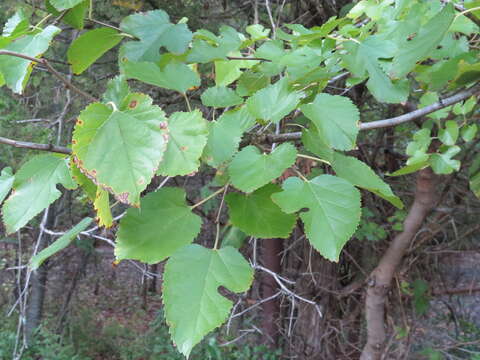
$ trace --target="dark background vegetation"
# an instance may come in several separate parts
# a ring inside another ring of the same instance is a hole
[[[40,217],[16,236],[0,238],[0,359],[10,359],[22,343],[18,330],[18,320],[33,328],[30,348],[23,350],[23,359],[131,359],[181,359],[170,342],[168,329],[163,321],[161,300],[162,264],[147,266],[133,262],[123,262],[115,267],[112,247],[101,240],[83,238],[47,262],[46,269],[33,279],[30,299],[38,308],[11,311],[25,280],[26,270],[18,267],[27,264],[39,234]],[[262,264],[294,282],[291,290],[321,305],[323,317],[310,304],[293,300],[287,293],[281,293],[271,301],[261,302],[279,291],[271,276],[257,273],[254,287],[247,294],[234,298],[236,314],[254,305],[260,305],[229,321],[228,325],[209,335],[192,353],[191,359],[357,359],[365,340],[364,307],[365,279],[375,266],[395,233],[400,231],[405,214],[365,192],[362,199],[365,208],[362,223],[354,238],[347,245],[338,264],[325,260],[310,247],[299,227],[287,240],[273,239],[261,240],[244,250],[246,256],[252,256],[252,248],[257,249]],[[394,279],[387,303],[389,332],[385,359],[480,359],[480,256],[478,238],[480,203],[468,189],[468,182],[463,170],[445,178],[437,185],[441,200],[418,234]],[[62,115],[65,125],[60,130],[62,146],[68,144],[76,116],[86,103],[80,97],[65,92],[63,86],[37,66],[23,96],[14,95],[5,89],[0,89],[0,134],[6,137],[44,143],[54,142],[59,131],[58,120]],[[116,24],[125,16],[136,10],[165,9],[175,21],[187,16],[191,30],[205,28],[215,31],[220,24],[228,24],[240,30],[257,20],[268,27],[270,23],[263,0],[144,0],[95,0],[95,19]],[[414,124],[395,128],[362,133],[354,154],[380,173],[395,171],[401,166],[408,136]],[[349,11],[349,1],[319,0],[271,0],[270,5],[277,24],[299,23],[309,26],[320,25],[332,16]],[[64,194],[51,208],[46,223],[48,228],[64,232],[90,213],[86,200],[76,192]],[[116,55],[112,50],[74,82],[96,96],[103,92],[107,80],[117,74]],[[361,83],[346,92],[362,110],[362,120],[387,118],[403,112],[403,107],[380,105],[367,95]],[[193,177],[175,178],[169,184],[184,187],[192,204],[208,194],[213,172],[206,169]],[[28,150],[0,146],[0,168],[11,166],[16,170],[30,154]],[[131,84],[149,93],[168,114],[183,107],[183,99],[136,84]],[[414,194],[414,175],[388,179],[394,190],[408,205]],[[63,32],[57,45],[46,56],[63,61],[68,44],[78,32]],[[27,1],[3,0],[0,4],[0,24],[4,22],[20,6],[27,6]],[[215,216],[216,203],[209,202],[198,211],[206,220]],[[213,230],[205,225],[199,242],[211,245]],[[477,148],[476,143],[461,163],[466,167]],[[66,74],[70,71],[66,64],[56,63],[57,68]],[[53,241],[54,237],[42,234],[44,244]],[[112,231],[106,231],[103,236],[113,239]],[[29,4],[39,6],[44,2],[31,0]],[[309,168],[312,164],[305,162],[299,165]],[[200,91],[191,97],[199,100]]]

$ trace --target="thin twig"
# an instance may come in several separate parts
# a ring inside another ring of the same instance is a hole
[[[44,65],[49,71],[67,87],[76,92],[90,101],[94,102],[98,101],[96,98],[80,89],[74,85],[65,78],[56,70],[52,67],[47,59],[43,58],[37,58],[26,55],[19,53],[6,50],[0,50],[0,55],[12,56],[20,58]]]
[[[65,154],[69,155],[72,151],[68,148],[62,146],[58,146],[50,144],[43,144],[28,142],[14,140],[2,137],[0,137],[0,143],[13,146],[19,148],[24,148],[43,151],[53,152]]]
[[[359,124],[359,130],[363,131],[387,127],[393,127],[425,116],[436,111],[460,102],[480,93],[480,85],[478,82],[477,84],[468,89],[461,91],[456,94],[441,100],[430,105],[396,117]],[[276,135],[272,134],[266,135],[263,140],[270,143],[298,140],[302,138],[302,132],[293,132],[289,133],[285,133]]]

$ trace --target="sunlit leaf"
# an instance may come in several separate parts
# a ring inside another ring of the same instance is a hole
[[[51,154],[39,155],[32,158],[19,169],[15,176],[12,193],[5,202],[2,209],[3,219],[6,226],[7,233],[12,233],[18,230],[25,225],[35,216],[61,196],[61,192],[57,188],[57,184],[61,184],[68,189],[73,189],[77,186],[70,174],[68,167],[68,158]]]
[[[82,111],[77,121],[73,135],[72,148],[77,164],[82,170],[95,180],[98,185],[114,194],[116,198],[122,202],[138,206],[140,194],[147,186],[158,167],[166,148],[167,138],[167,123],[163,111],[157,106],[152,105],[152,98],[142,94],[131,94],[124,99],[121,107],[114,111],[111,106],[99,103],[92,104]]]
[[[168,122],[169,134],[169,140],[165,154],[157,173],[166,176],[174,176],[190,174],[198,170],[200,164],[199,159],[202,153],[207,140],[208,133],[206,121],[199,110],[189,112],[177,112],[172,114]]]
[[[72,67],[74,73],[78,75],[82,73],[104,54],[119,43],[122,39],[121,35],[116,30],[105,27],[98,28],[85,32],[72,42],[67,52],[67,58]]]

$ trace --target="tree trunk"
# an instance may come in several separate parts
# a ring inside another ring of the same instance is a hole
[[[35,271],[31,273],[30,284],[30,291],[28,298],[26,313],[25,330],[26,344],[30,345],[33,339],[36,330],[40,324],[42,319],[45,294],[48,275],[48,259]],[[50,242],[51,236],[41,232],[38,239],[38,252],[45,248],[48,244]],[[50,229],[53,227],[55,220],[55,209],[52,205],[49,210],[45,224],[46,228]]]
[[[337,278],[338,264],[329,261],[324,258],[306,242],[303,243],[303,251],[298,252],[302,258],[301,267],[297,270],[301,276],[295,288],[296,293],[319,304],[322,310],[323,316],[321,317],[313,305],[300,301],[296,302],[297,312],[297,316],[294,329],[295,353],[300,359],[313,360],[336,359],[336,351],[334,342],[330,341],[331,337],[327,330],[328,324],[328,319],[336,316],[338,307],[332,293],[338,289],[338,282]]]
[[[423,224],[427,216],[434,207],[436,203],[436,196],[438,192],[436,188],[436,177],[430,168],[419,171],[416,182],[416,190],[413,204],[403,224],[403,231],[394,238],[389,247],[381,259],[378,265],[369,276],[365,307],[367,326],[367,342],[364,348],[361,356],[361,360],[379,360],[382,354],[386,337],[385,318],[385,302],[391,283],[394,274],[412,240]]]
[[[262,327],[264,334],[264,342],[274,347],[278,342],[280,326],[279,321],[280,307],[279,296],[262,304],[263,314],[263,320]],[[277,274],[281,272],[281,253],[283,249],[283,239],[262,239],[263,249],[263,263],[265,267]],[[264,274],[261,285],[262,298],[266,298],[271,297],[278,292],[278,285],[273,277],[268,274]]]

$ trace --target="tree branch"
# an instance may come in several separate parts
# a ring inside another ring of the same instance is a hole
[[[72,151],[68,148],[60,146],[56,146],[51,144],[42,144],[29,142],[19,141],[14,140],[2,137],[0,137],[0,143],[13,146],[19,148],[23,148],[44,151],[53,152],[65,154],[69,155]]]
[[[456,94],[439,101],[423,108],[392,118],[362,123],[359,124],[359,130],[368,130],[387,127],[393,127],[419,118],[467,99],[472,96],[480,93],[480,85],[478,82],[477,84],[468,89],[461,91]],[[302,139],[301,138],[302,134],[301,132],[291,132],[293,133],[273,134],[269,134],[265,135],[261,138],[262,142],[275,143]]]
[[[365,310],[367,326],[367,343],[364,348],[360,360],[379,360],[382,354],[386,337],[385,320],[385,301],[390,288],[392,279],[395,272],[410,244],[421,227],[428,215],[434,207],[437,201],[437,177],[429,167],[418,172],[416,183],[416,190],[413,204],[403,224],[403,231],[394,237],[387,250],[382,257],[378,265],[370,275],[368,282],[367,293],[365,303]]]
[[[44,65],[51,73],[61,81],[64,85],[90,101],[93,102],[99,101],[96,98],[89,94],[78,88],[69,81],[64,77],[56,70],[51,66],[47,59],[43,58],[37,58],[26,55],[19,53],[6,50],[0,50],[0,55],[12,56],[20,58]]]

